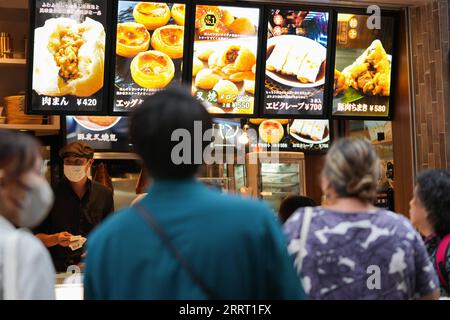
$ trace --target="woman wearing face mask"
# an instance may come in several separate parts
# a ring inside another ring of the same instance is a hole
[[[441,286],[441,296],[448,298],[450,295],[450,170],[428,170],[423,172],[418,176],[413,198],[410,202],[410,218],[412,222],[423,236],[426,247],[439,278]]]
[[[32,137],[22,134],[0,129],[0,299],[54,299],[54,284],[55,272],[49,255],[43,244],[24,228],[32,228],[39,224],[46,216],[53,202],[53,193],[48,183],[40,174],[42,162],[38,144]]]
[[[37,237],[49,248],[57,272],[65,272],[68,268],[76,265],[82,267],[81,261],[83,252],[84,240],[92,230],[108,215],[114,211],[112,190],[88,178],[93,161],[94,151],[87,143],[76,142],[66,146],[59,152],[64,164],[64,179],[55,187],[55,203],[47,218],[35,231]]]

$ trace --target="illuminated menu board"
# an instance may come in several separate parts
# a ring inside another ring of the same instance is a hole
[[[325,114],[325,91],[328,81],[326,74],[328,38],[329,12],[307,11],[295,9],[281,9],[273,8],[268,11],[267,21],[268,27],[265,65],[264,96],[263,111],[264,115],[284,115],[321,116]]]
[[[250,150],[259,151],[263,148],[269,150],[275,147],[280,151],[318,152],[328,150],[331,144],[331,133],[329,120],[322,119],[249,119],[249,125],[251,129],[248,134],[250,142]]]
[[[254,115],[255,99],[257,95],[255,83],[256,75],[256,66],[258,58],[258,40],[260,13],[261,9],[249,7],[221,6],[197,5],[195,9],[194,54],[192,65],[192,92],[195,97],[203,102],[210,113],[218,115],[228,114],[243,115]]]
[[[184,41],[185,6],[181,3],[153,2],[118,1],[115,59],[115,72],[113,113],[123,113],[130,112],[143,103],[146,97],[151,96],[156,92],[163,89],[171,84],[180,84],[182,79],[182,65]]]
[[[84,142],[89,144],[97,151],[131,152],[132,148],[129,140],[128,117],[104,116],[65,116],[66,139],[66,143],[79,142]]]
[[[106,34],[108,30],[108,0],[80,0],[76,1],[36,0],[30,2],[31,14],[31,25],[34,30],[31,35],[30,66],[30,81],[31,89],[28,98],[27,109],[28,113],[76,114],[83,113],[93,114],[102,112],[107,100],[105,81],[105,51],[109,50],[106,44]]]
[[[338,13],[334,79],[333,105],[332,110],[332,116],[372,118],[387,118],[390,114],[390,100],[392,73],[393,51],[395,30],[395,17],[383,15],[379,19],[377,26],[377,20],[367,15],[349,14]]]

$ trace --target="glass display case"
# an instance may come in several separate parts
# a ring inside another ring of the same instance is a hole
[[[377,197],[375,205],[388,209],[394,210],[394,162],[393,149],[392,126],[392,122],[388,121],[371,121],[353,120],[349,122],[349,136],[354,137],[359,137],[368,139],[374,147],[380,159],[380,177],[377,188]]]
[[[303,153],[295,152],[276,152],[277,157],[265,157],[263,152],[247,154],[247,174],[248,186],[252,191],[253,196],[258,197],[266,201],[278,212],[281,201],[288,195],[306,195],[305,172],[305,159]],[[253,163],[256,156],[258,159],[257,163]]]

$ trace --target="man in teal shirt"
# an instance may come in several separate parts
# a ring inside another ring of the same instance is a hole
[[[88,242],[84,283],[85,299],[303,299],[304,293],[287,252],[286,241],[276,217],[268,205],[262,202],[224,194],[197,181],[194,177],[199,165],[187,163],[175,165],[170,155],[176,142],[171,139],[173,130],[182,128],[194,133],[194,121],[202,121],[203,131],[211,127],[211,119],[204,107],[185,91],[170,89],[157,93],[132,115],[130,131],[132,142],[154,182],[145,198],[135,207],[125,209],[109,218],[92,233]],[[146,214],[153,217],[181,256],[187,261],[188,267],[181,263],[147,220]]]

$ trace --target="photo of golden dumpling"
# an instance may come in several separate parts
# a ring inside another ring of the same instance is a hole
[[[173,62],[169,56],[164,53],[154,50],[139,53],[132,61],[130,68],[132,77],[135,82],[142,87],[152,89],[160,89],[166,87],[174,77],[175,69]]]
[[[35,36],[33,74],[32,88],[40,95],[55,96],[72,95],[82,97],[91,96],[103,87],[105,47],[105,32],[102,24],[89,18],[81,23],[69,18],[53,18],[46,21],[44,26],[35,29]]]
[[[204,67],[203,62],[196,57],[194,55],[193,62],[193,67],[192,76],[196,76],[199,72],[200,71],[205,68]]]
[[[143,24],[149,30],[154,30],[160,27],[165,25],[169,22],[171,15],[170,9],[166,3],[148,2],[140,2],[133,8],[133,16],[136,22]]]
[[[214,49],[210,48],[206,48],[205,50],[201,51],[196,54],[199,59],[203,61],[208,61],[208,60],[212,53],[214,53]]]
[[[255,92],[255,80],[244,80],[244,90],[249,93],[254,94]]]
[[[256,63],[256,59],[255,55],[252,51],[245,47],[238,45],[230,45],[222,54],[218,61],[219,66],[224,66],[229,64],[233,64],[237,71],[250,71],[255,63]]]
[[[127,22],[125,23],[119,23],[117,26],[117,36],[116,53],[120,56],[129,58],[134,56],[140,52],[148,50],[150,42],[150,34],[144,25],[138,23],[132,22]]]
[[[208,90],[213,88],[220,80],[221,78],[210,69],[204,69],[200,71],[199,71],[195,79],[195,85],[197,88],[204,89]]]
[[[236,85],[232,82],[228,80],[221,80],[214,86],[213,90],[218,94],[218,102],[221,103],[229,103],[234,102],[239,94],[239,91]]]
[[[222,109],[218,107],[212,106],[207,108],[207,111],[212,114],[223,114],[225,113],[223,109]]]
[[[245,17],[240,17],[236,19],[227,27],[234,33],[237,34],[248,35],[252,35],[256,34],[256,30],[255,27],[251,21],[251,20]]]
[[[210,68],[214,68],[218,67],[218,64],[219,56],[217,52],[214,52],[209,56],[208,61],[208,67]]]
[[[174,4],[171,11],[172,16],[176,24],[177,23],[179,25],[184,26],[185,20],[185,4]]]
[[[184,27],[177,25],[166,25],[155,30],[152,36],[151,42],[153,49],[160,51],[166,54],[173,59],[177,59],[182,57],[183,55],[184,31]]]

